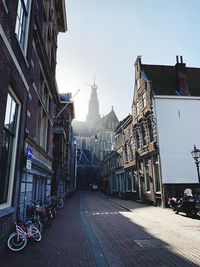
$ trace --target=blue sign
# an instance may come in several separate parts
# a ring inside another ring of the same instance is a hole
[[[27,147],[27,158],[28,160],[32,160],[32,148],[31,147]]]

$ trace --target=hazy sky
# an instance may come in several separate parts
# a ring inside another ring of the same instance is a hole
[[[113,106],[119,121],[127,116],[131,111],[134,82],[134,64],[138,55],[142,55],[142,62],[146,64],[151,64],[174,65],[176,60],[176,55],[182,55],[183,59],[187,66],[200,67],[200,0],[106,0],[67,0],[66,4],[68,27],[68,32],[59,34],[58,38],[57,81],[60,92],[72,92],[72,96],[79,88],[80,92],[74,97],[76,120],[85,120],[88,109],[88,104],[91,92],[90,87],[84,83],[92,84],[94,80],[94,73],[96,77],[96,83],[98,87],[98,94],[100,114],[102,116],[107,114]]]

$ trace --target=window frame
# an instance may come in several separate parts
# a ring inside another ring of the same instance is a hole
[[[14,182],[14,177],[16,165],[16,156],[18,144],[20,118],[21,110],[21,103],[14,92],[14,90],[9,86],[8,94],[7,93],[7,98],[8,100],[8,96],[9,94],[10,95],[17,105],[17,112],[15,124],[15,132],[13,133],[10,132],[9,129],[4,126],[4,129],[11,135],[13,135],[12,151],[10,153],[10,162],[12,162],[12,164],[10,164],[10,171],[8,175],[8,182],[6,202],[0,204],[0,210],[3,209],[10,207],[12,202],[12,198]],[[5,115],[6,117],[6,112]],[[5,122],[5,117],[4,120]]]
[[[15,34],[21,49],[25,56],[26,56],[27,52],[28,37],[30,20],[30,13],[32,0],[18,0],[17,10],[16,14],[15,29]],[[23,41],[22,39],[23,36]]]

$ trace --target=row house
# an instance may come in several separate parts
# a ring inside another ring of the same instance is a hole
[[[115,192],[117,192],[117,186],[115,177],[115,173],[117,164],[117,155],[115,150],[114,150],[104,157],[104,158],[101,162],[100,176],[101,178],[102,184],[102,188],[103,192],[109,195],[115,195]]]
[[[75,163],[75,157],[74,159],[75,154],[74,141],[73,130],[71,125],[74,118],[74,104],[71,100],[71,94],[59,94],[60,100],[59,106],[57,104],[56,114],[54,118],[53,131],[53,174],[51,190],[51,195],[63,195],[67,194],[70,188],[74,188],[75,168],[74,161]]]
[[[133,138],[135,153],[135,174],[138,186],[138,196],[141,201],[147,201],[151,202],[155,204],[161,204],[161,182],[159,160],[159,154],[157,134],[156,127],[156,122],[153,110],[152,101],[153,96],[156,92],[152,85],[151,77],[148,77],[144,67],[141,62],[141,57],[138,57],[135,64],[135,83],[133,101],[132,108],[133,120],[132,125],[133,129]],[[162,77],[160,77],[161,81],[161,84],[165,82],[164,79],[162,82]]]
[[[135,153],[133,140],[132,125],[132,115],[129,114],[126,118],[118,123],[115,129],[115,150],[106,157],[104,159],[102,162],[102,176],[105,181],[106,177],[103,177],[103,173],[109,173],[110,170],[110,175],[107,174],[107,183],[109,188],[109,193],[113,195],[113,196],[117,196],[128,199],[136,199],[138,198],[136,178],[135,174],[136,166]]]
[[[196,122],[194,118],[195,110],[200,93],[199,89],[200,81],[200,68],[187,67],[183,60],[182,56],[177,56],[175,66],[155,65],[150,65],[142,64],[141,57],[138,57],[135,64],[135,84],[132,110],[133,114],[133,134],[135,142],[138,180],[139,190],[139,198],[142,200],[147,200],[157,205],[166,205],[168,196],[179,196],[188,187],[194,189],[199,186],[197,176],[195,177],[190,151],[194,142],[200,143],[197,137],[187,127],[189,123],[191,128],[196,128]]]
[[[188,187],[194,189],[199,187],[198,177],[195,173],[194,163],[190,152],[195,144],[200,145],[198,134],[199,133],[194,114],[199,114],[200,76],[200,68],[186,67],[182,57],[177,57],[175,66],[155,65],[142,64],[140,55],[135,61],[135,82],[132,109],[132,117],[131,114],[118,124],[115,130],[116,146],[115,145],[116,157],[116,167],[113,175],[115,182],[109,181],[111,186],[111,192],[120,197],[136,199],[142,202],[147,202],[157,205],[166,205],[168,196],[179,196]],[[104,167],[108,164],[109,158],[105,158]],[[191,129],[197,129],[197,131],[191,131]]]
[[[36,200],[43,204],[44,198],[50,194],[51,186],[51,182],[53,175],[52,163],[53,135],[53,118],[56,107],[60,101],[56,85],[55,76],[56,61],[57,39],[58,32],[66,32],[66,17],[65,4],[64,0],[25,0],[11,1],[1,0],[0,5],[0,72],[1,76],[0,85],[1,106],[0,111],[0,196],[0,247],[4,242],[5,238],[10,231],[17,209],[20,213],[25,214],[26,204],[30,201]]]
[[[129,116],[127,116],[124,120],[119,122],[116,127],[115,130],[115,140],[116,138],[115,145],[116,157],[115,176],[115,180],[116,180],[113,184],[112,194],[118,194],[120,198],[121,197],[125,197],[126,187],[126,179],[124,167],[124,155],[125,157],[124,150],[124,132],[123,125],[129,120]]]

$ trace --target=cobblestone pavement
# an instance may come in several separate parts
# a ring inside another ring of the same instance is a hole
[[[200,266],[200,222],[199,218],[194,219],[186,217],[182,214],[178,215],[174,214],[172,210],[149,206],[131,201],[116,199],[103,198],[100,194],[91,194],[85,194],[85,211],[87,215],[87,219],[92,227],[103,250],[105,256],[110,266],[114,267],[129,266]],[[126,210],[122,208],[124,206]]]
[[[95,263],[93,258],[84,227],[81,220],[80,213],[80,197],[78,193],[71,199],[67,200],[64,206],[58,213],[51,227],[49,227],[42,232],[42,240],[38,243],[33,242],[35,241],[30,241],[26,248],[20,252],[6,252],[0,259],[0,267],[79,267],[94,267]]]
[[[171,210],[139,204],[135,202],[118,199],[110,198],[98,192],[78,192],[73,198],[66,202],[64,208],[60,210],[52,226],[44,231],[42,241],[39,243],[30,242],[26,249],[19,253],[6,252],[0,259],[0,267],[76,267],[126,267],[139,266],[143,267],[172,266],[200,266],[200,255],[199,251],[200,243],[200,222],[199,218],[194,219],[188,218],[183,215],[176,215]]]

